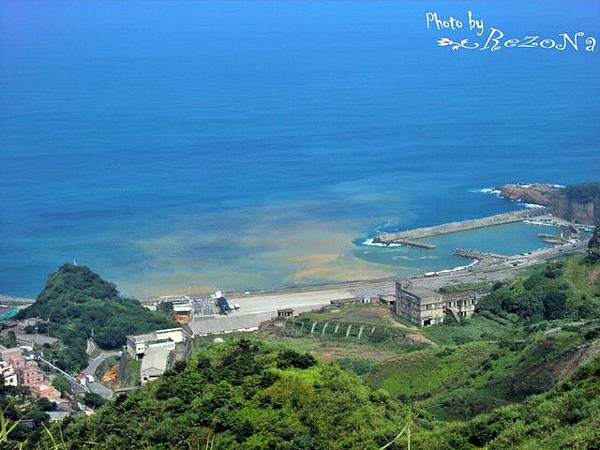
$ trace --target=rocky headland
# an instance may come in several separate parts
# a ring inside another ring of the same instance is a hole
[[[600,219],[600,182],[593,182],[562,187],[555,185],[542,183],[530,184],[508,184],[495,187],[501,197],[511,200],[548,207],[555,216],[572,222],[591,225],[595,225]]]

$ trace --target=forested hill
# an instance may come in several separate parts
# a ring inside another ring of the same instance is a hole
[[[127,449],[151,448],[156,449],[278,449],[282,450],[341,449],[376,450],[393,440],[403,427],[408,409],[391,400],[386,394],[368,386],[356,376],[330,363],[318,362],[312,355],[265,344],[259,341],[243,339],[214,345],[186,363],[178,363],[160,379],[102,409],[90,418],[75,420],[64,427],[61,433],[67,448],[78,448]]]
[[[69,370],[77,369],[85,363],[85,353],[86,339],[94,335],[95,342],[101,347],[107,349],[117,348],[124,344],[126,335],[142,333],[178,325],[174,322],[143,307],[137,300],[120,297],[114,284],[107,282],[87,267],[69,264],[65,264],[56,272],[49,276],[45,288],[38,296],[35,303],[18,314],[17,318],[39,317],[47,323],[41,325],[50,335],[60,338],[67,347],[58,359],[58,364]]]

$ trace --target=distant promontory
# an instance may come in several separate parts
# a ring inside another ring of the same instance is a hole
[[[557,216],[569,221],[584,224],[595,225],[600,219],[600,182],[591,182],[564,187],[545,183],[527,184],[508,184],[495,187],[501,197],[516,201],[544,206],[548,208]]]

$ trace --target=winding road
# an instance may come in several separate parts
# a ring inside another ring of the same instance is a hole
[[[121,352],[115,351],[103,351],[100,355],[90,360],[87,367],[82,371],[86,376],[91,375],[95,377],[95,373],[100,364],[108,358],[114,356],[119,356]],[[93,382],[87,382],[86,384],[90,392],[95,393],[99,395],[103,398],[108,400],[112,398],[114,393],[111,389],[101,383],[95,381]]]

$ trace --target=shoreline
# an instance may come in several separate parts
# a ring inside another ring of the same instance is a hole
[[[505,263],[487,266],[478,266],[479,261],[475,260],[466,265],[438,271],[432,276],[428,276],[424,273],[407,277],[393,276],[380,278],[351,280],[327,283],[320,283],[301,286],[293,286],[277,288],[261,289],[249,291],[223,291],[223,294],[237,299],[241,298],[248,299],[254,297],[283,295],[356,288],[357,289],[366,289],[387,283],[392,283],[399,279],[409,279],[414,282],[439,284],[439,281],[452,281],[451,277],[484,276],[491,273],[509,272],[517,272],[526,267],[540,263],[550,259],[582,252],[586,249],[587,239],[576,244],[566,244],[558,246],[543,248],[530,252],[526,255],[520,254],[507,256],[508,261]],[[199,292],[193,292],[186,294],[171,294],[137,299],[142,303],[151,303],[172,298],[192,297],[207,298],[211,293]],[[521,261],[516,267],[511,264],[515,261]]]
[[[450,268],[427,272],[421,271],[412,275],[402,275],[396,274],[384,277],[349,279],[341,281],[329,281],[305,284],[274,287],[224,290],[228,296],[235,296],[241,298],[264,295],[300,293],[334,289],[363,288],[400,279],[407,279],[416,280],[438,276],[458,274],[462,272],[469,273],[476,270],[491,269],[498,264],[482,264],[482,260],[477,258],[469,258],[471,262]],[[547,213],[539,207],[534,210],[523,209],[481,218],[447,223],[428,227],[418,228],[397,233],[387,233],[379,236],[391,234],[396,235],[417,235],[416,240],[420,238],[420,234],[430,235],[449,234],[481,228],[491,227],[508,223],[521,222],[534,225],[556,226],[571,226],[587,230],[589,226],[572,223]],[[209,292],[200,291],[180,293],[152,294],[136,298],[143,304],[152,303],[158,300],[178,297],[193,296],[207,297]],[[374,242],[376,238],[370,238],[360,242],[360,245],[384,248],[405,246],[401,243],[393,242],[387,244],[380,242]],[[0,295],[0,302],[18,302],[25,305],[34,303],[36,299],[5,295]],[[524,258],[523,254],[505,255],[508,262]],[[534,255],[557,247],[546,247],[527,253]]]

